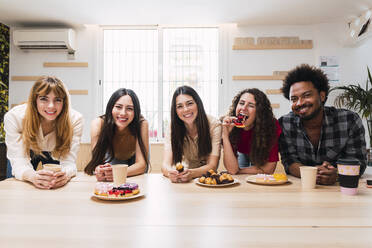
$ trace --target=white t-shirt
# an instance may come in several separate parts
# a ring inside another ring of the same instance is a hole
[[[22,133],[23,126],[22,124],[27,106],[27,104],[22,104],[13,108],[5,114],[4,121],[4,128],[6,133],[5,140],[7,148],[7,157],[10,161],[12,168],[12,173],[16,179],[23,180],[23,173],[28,170],[33,168],[33,167],[30,161],[30,157],[25,154],[24,143],[23,144]],[[73,129],[73,136],[69,153],[59,161],[63,171],[65,171],[67,175],[71,177],[76,175],[76,163],[77,153],[79,149],[81,136],[82,136],[83,124],[83,118],[80,113],[70,108],[70,117]],[[43,137],[42,129],[40,126],[38,140],[40,141],[39,146],[41,150],[50,152],[54,150],[56,143],[55,130]]]

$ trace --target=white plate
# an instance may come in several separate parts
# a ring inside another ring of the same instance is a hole
[[[103,200],[118,201],[123,200],[127,200],[136,198],[141,197],[145,195],[143,192],[139,192],[138,194],[132,196],[124,197],[108,196],[97,195],[93,193],[93,196],[96,198]]]
[[[224,187],[232,185],[239,183],[241,182],[239,180],[234,178],[234,181],[230,183],[222,184],[215,184],[217,185],[207,184],[201,183],[199,182],[199,178],[195,178],[194,181],[197,185],[209,187]]]
[[[245,178],[246,181],[251,183],[263,185],[274,185],[287,184],[285,183],[289,182],[287,178],[287,180],[279,181],[256,181],[256,175],[252,175]]]

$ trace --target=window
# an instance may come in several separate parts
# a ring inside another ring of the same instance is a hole
[[[164,28],[142,29],[122,29],[104,29],[103,34],[104,47],[103,52],[103,101],[104,109],[112,93],[120,87],[129,88],[135,91],[140,101],[142,113],[149,122],[149,134],[152,141],[157,141],[162,139],[170,120],[170,106],[173,93],[178,86],[189,85],[197,91],[202,99],[207,113],[216,117],[218,112],[218,28]]]

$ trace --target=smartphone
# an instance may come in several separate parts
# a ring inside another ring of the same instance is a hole
[[[367,186],[368,188],[372,188],[372,180],[367,180]]]

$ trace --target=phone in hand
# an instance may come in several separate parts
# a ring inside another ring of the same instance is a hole
[[[372,188],[372,180],[367,180],[367,186],[368,188]]]

